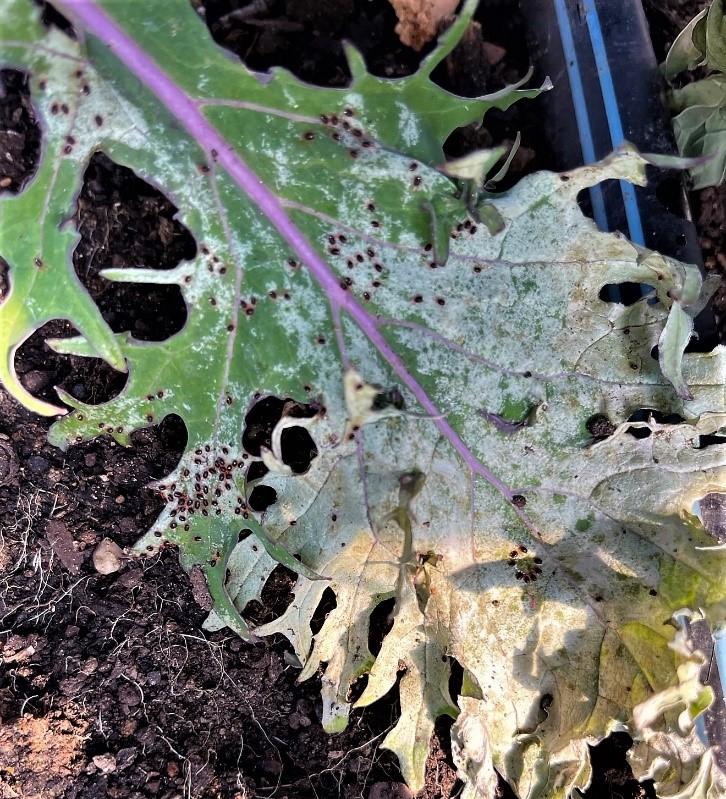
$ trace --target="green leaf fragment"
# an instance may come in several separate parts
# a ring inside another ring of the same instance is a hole
[[[705,45],[706,61],[710,69],[726,74],[726,15],[724,11],[724,0],[713,0],[709,9],[706,21],[706,37]]]
[[[686,26],[679,34],[667,54],[666,59],[662,68],[666,78],[670,80],[686,70],[692,70],[704,63],[706,55],[706,17],[709,9],[702,9]]]
[[[481,190],[485,178],[494,166],[499,162],[506,152],[506,148],[502,146],[494,148],[475,151],[459,158],[448,162],[442,166],[442,171],[451,177],[471,182],[477,190]]]
[[[518,131],[513,142],[508,154],[499,170],[489,179],[488,184],[492,188],[500,181],[504,179],[519,149],[521,142],[521,133]]]
[[[691,393],[682,376],[682,360],[684,351],[693,333],[693,317],[687,313],[679,303],[674,303],[658,343],[659,351],[659,363],[662,372],[673,384],[679,397],[688,400],[693,398]]]

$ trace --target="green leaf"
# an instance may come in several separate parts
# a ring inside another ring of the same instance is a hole
[[[706,62],[710,68],[726,74],[726,16],[724,12],[724,0],[713,0],[708,12],[706,24]]]
[[[683,157],[702,159],[699,164],[690,168],[694,189],[721,185],[726,177],[726,102],[716,105],[690,105],[673,118],[673,126],[679,151]]]
[[[684,158],[699,159],[698,163],[689,166],[694,189],[720,185],[726,180],[726,75],[717,73],[726,73],[726,23],[723,0],[714,0],[709,8],[699,13],[679,35],[668,54],[663,69],[669,81],[682,71],[706,64],[715,74],[687,84],[680,89],[671,89],[668,94],[669,106],[678,115],[672,120],[679,151]]]
[[[707,78],[687,84],[681,89],[671,90],[671,107],[674,111],[678,112],[692,106],[717,106],[726,104],[726,75],[713,75]]]
[[[3,0],[3,62],[29,71],[34,105],[46,136],[38,173],[19,197],[2,197],[0,251],[10,267],[11,294],[0,308],[2,380],[22,402],[32,403],[12,375],[13,349],[48,318],[69,318],[82,336],[54,343],[54,348],[128,367],[129,380],[118,396],[98,406],[61,396],[73,409],[51,427],[50,440],[61,447],[106,434],[125,444],[133,432],[177,413],[187,426],[188,446],[174,472],[154,486],[166,507],[135,549],[140,554],[174,544],[186,570],[201,570],[214,603],[207,627],[229,626],[247,638],[280,632],[292,642],[305,680],[322,670],[324,727],[337,732],[348,723],[351,684],[368,674],[361,705],[373,703],[401,680],[401,718],[386,739],[413,788],[422,784],[427,745],[436,716],[461,712],[454,735],[469,796],[492,794],[496,768],[522,797],[559,797],[588,780],[588,746],[617,726],[633,724],[635,706],[679,682],[678,667],[690,658],[667,648],[676,630],[665,622],[686,603],[719,625],[726,600],[726,562],[692,514],[693,502],[726,484],[725,446],[698,447],[700,437],[723,426],[725,350],[682,354],[686,318],[705,293],[699,271],[597,230],[576,204],[580,191],[608,178],[644,183],[645,161],[629,146],[602,162],[564,174],[538,173],[471,209],[459,197],[459,187],[437,169],[449,131],[537,91],[516,89],[471,101],[445,93],[428,76],[469,22],[471,2],[417,75],[393,81],[368,76],[360,55],[349,49],[353,81],[347,89],[315,89],[277,68],[263,80],[223,54],[187,1],[147,4],[143,18],[132,3],[102,4],[123,31],[92,25],[95,3],[59,4],[90,26],[81,44],[40,26],[33,6],[23,0]],[[86,162],[99,149],[167,192],[198,244],[197,256],[173,269],[105,270],[106,280],[177,283],[188,306],[187,325],[167,341],[149,343],[110,331],[74,274],[69,256],[77,238],[60,222],[71,217]],[[683,732],[667,715],[657,737],[637,731],[638,777],[651,772],[663,756],[684,779],[711,785],[717,774],[693,731]],[[299,571],[292,604],[272,623],[251,631],[241,615],[279,560]],[[658,300],[625,306],[600,300],[602,286],[624,282],[652,284]],[[305,471],[293,471],[284,440],[293,428],[311,437],[316,453]],[[375,656],[367,644],[372,611],[393,597],[392,627]],[[251,445],[246,419],[262,399],[277,406],[279,418]],[[644,407],[682,416],[683,424],[644,423],[650,436],[631,436],[631,414]],[[328,587],[337,604],[314,636],[309,623]],[[261,484],[275,491],[277,499],[263,514],[253,510],[250,495]],[[461,697],[448,696],[451,657],[466,670]],[[615,432],[595,444],[587,423],[604,413]],[[650,353],[664,335],[668,362],[665,375]],[[704,698],[688,683],[695,710]]]
[[[706,17],[709,9],[702,9],[686,26],[678,35],[668,52],[662,68],[665,76],[669,81],[684,71],[692,70],[704,63],[706,58],[706,30],[707,24]]]
[[[662,372],[674,385],[679,396],[689,401],[693,398],[691,393],[682,377],[682,360],[684,351],[693,333],[693,319],[682,307],[679,302],[674,304],[659,340],[659,362]]]

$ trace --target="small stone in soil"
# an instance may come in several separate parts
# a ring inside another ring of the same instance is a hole
[[[135,759],[138,753],[138,747],[126,747],[119,750],[116,754],[116,764],[118,769],[123,769],[129,766]]]
[[[121,567],[124,554],[122,549],[114,542],[110,539],[104,538],[95,549],[92,557],[93,565],[97,572],[106,575],[118,571]]]
[[[138,689],[132,685],[127,683],[120,686],[117,692],[118,698],[122,705],[125,705],[129,707],[135,707],[139,705],[141,701]]]
[[[30,370],[23,377],[22,382],[24,386],[29,392],[34,393],[41,391],[49,384],[53,376],[50,372],[35,370]]]
[[[98,755],[93,757],[93,764],[104,774],[108,774],[115,771],[117,765],[115,756],[110,753],[104,753],[106,754]]]
[[[392,782],[377,782],[372,786],[367,799],[412,799],[413,794],[410,790],[404,783]]]
[[[288,723],[291,729],[297,730],[296,729],[309,727],[311,724],[310,718],[296,711],[290,714],[288,718]]]
[[[26,462],[28,466],[33,472],[40,473],[46,472],[50,465],[47,459],[46,459],[41,456],[33,455],[28,458]]]

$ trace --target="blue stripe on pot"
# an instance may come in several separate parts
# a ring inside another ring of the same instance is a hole
[[[588,31],[595,60],[613,149],[625,143],[622,122],[605,43],[595,0],[583,0]],[[635,194],[635,189],[633,185],[624,181],[619,181],[631,240],[644,247],[645,241],[640,212]]]
[[[586,164],[596,162],[597,158],[594,145],[590,121],[577,52],[565,0],[554,0],[559,30],[564,54],[583,158]],[[605,231],[609,230],[602,190],[600,185],[590,188],[590,194],[594,219],[599,229]]]

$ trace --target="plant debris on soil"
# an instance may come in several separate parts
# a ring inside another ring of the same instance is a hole
[[[93,554],[105,538],[125,548],[147,529],[161,510],[161,501],[145,486],[174,469],[186,442],[184,426],[176,416],[132,436],[132,447],[122,448],[106,436],[63,452],[46,444],[49,421],[29,413],[0,391],[0,799],[246,798],[360,797],[391,799],[410,797],[393,755],[379,747],[398,712],[396,689],[370,709],[353,712],[349,729],[339,736],[327,736],[320,723],[319,677],[298,685],[298,666],[281,637],[250,646],[226,631],[210,634],[200,628],[206,613],[195,600],[193,586],[170,550],[143,561],[122,558],[104,574],[94,567]],[[172,266],[195,253],[194,239],[174,217],[176,208],[154,188],[100,152],[88,164],[73,217],[80,237],[73,255],[74,268],[112,328],[148,340],[162,340],[183,327],[186,310],[176,287],[108,283],[98,275],[103,267]],[[391,77],[412,73],[423,55],[403,46],[395,33],[396,16],[387,0],[257,0],[247,4],[229,0],[192,0],[216,39],[256,70],[285,65],[307,81],[342,86],[349,77],[340,41],[350,39],[362,50],[373,73]],[[529,63],[517,0],[491,0],[480,7],[475,25],[434,76],[448,88],[469,96],[495,90],[521,77]],[[103,402],[121,391],[126,377],[98,360],[55,355],[42,343],[46,337],[73,335],[71,325],[56,320],[37,333],[17,352],[16,368],[26,389],[53,402],[57,385],[86,402]],[[1,73],[0,120],[1,191],[19,192],[37,167],[41,145],[25,75],[7,69]],[[491,113],[485,127],[457,132],[446,146],[451,155],[509,139],[520,129],[524,140],[510,177],[550,165],[548,148],[538,135],[536,102],[520,104],[505,114]],[[625,760],[629,738],[613,736],[592,750],[595,777],[587,798],[654,796],[652,785],[637,784]],[[423,799],[450,798],[462,790],[451,759],[448,722],[441,720],[432,741]],[[697,206],[707,266],[723,270],[723,195],[702,193]],[[267,581],[262,603],[252,603],[245,615],[258,624],[281,614],[289,601],[293,575],[280,566]],[[6,270],[0,269],[0,301],[8,289]],[[514,796],[508,786],[501,784],[502,796]]]

